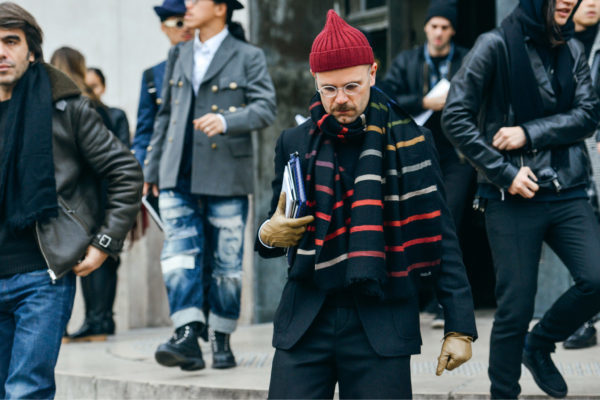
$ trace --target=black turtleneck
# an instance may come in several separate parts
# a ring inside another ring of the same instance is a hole
[[[9,277],[18,273],[23,273],[46,269],[46,264],[37,244],[35,237],[35,233],[33,228],[28,228],[22,231],[14,233],[9,231],[5,226],[4,221],[0,221],[0,279]],[[0,102],[0,154],[3,154],[4,132],[4,128],[9,101]]]
[[[589,58],[594,42],[598,32],[598,23],[595,26],[589,27],[583,31],[575,33],[575,38],[581,42],[584,45],[586,57]]]

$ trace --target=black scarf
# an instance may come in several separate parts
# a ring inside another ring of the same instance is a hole
[[[539,52],[542,59],[556,58],[556,75],[558,92],[556,93],[557,105],[556,110],[551,110],[551,114],[565,112],[571,108],[576,86],[572,71],[574,61],[567,43],[553,49],[547,38],[545,19],[543,15],[543,6],[547,0],[520,0],[520,4],[502,23],[504,37],[507,45],[509,58],[509,87],[510,99],[515,115],[515,124],[519,125],[545,116],[544,108],[538,85],[528,54],[525,41],[526,36],[530,37]],[[574,24],[571,18],[561,29],[562,40],[568,40],[574,36]]]
[[[41,63],[33,63],[19,80],[13,90],[7,113],[4,135],[4,146],[0,169],[0,217],[12,231],[25,229],[38,221],[42,221],[57,215],[58,209],[52,146],[52,92],[49,76]]]
[[[441,262],[441,198],[436,185],[429,146],[422,132],[407,114],[390,104],[388,98],[376,89],[371,89],[370,102],[362,118],[349,125],[342,125],[325,111],[318,94],[312,99],[311,116],[313,123],[310,140],[306,173],[308,209],[315,218],[300,243],[290,271],[290,279],[308,280],[313,279],[320,288],[326,290],[354,287],[364,293],[382,298],[399,298],[413,295],[415,273],[438,268]],[[349,176],[339,166],[333,141],[348,140],[357,135],[364,135],[360,156],[357,162],[354,176]]]
[[[594,25],[580,32],[576,32],[574,37],[581,42],[584,46],[586,57],[589,58],[598,32],[599,23]]]

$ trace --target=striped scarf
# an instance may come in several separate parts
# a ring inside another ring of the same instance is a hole
[[[325,291],[352,287],[364,293],[386,299],[408,297],[414,294],[416,276],[436,269],[441,264],[441,197],[438,191],[429,150],[423,134],[409,116],[390,104],[388,98],[376,89],[371,89],[370,103],[365,111],[366,125],[360,118],[352,125],[342,125],[326,112],[317,93],[311,103],[311,116],[313,123],[310,139],[306,177],[308,213],[315,216],[315,221],[309,225],[297,249],[290,272],[290,279],[312,280]],[[338,164],[334,141],[343,141],[357,135],[365,135],[354,176],[349,176]]]

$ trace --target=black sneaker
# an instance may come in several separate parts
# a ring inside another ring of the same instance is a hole
[[[178,366],[185,371],[190,371],[199,370],[205,368],[205,363],[203,359],[202,354],[197,337],[199,330],[204,328],[202,323],[195,322],[176,329],[172,337],[165,343],[159,345],[155,353],[155,358],[158,363],[164,366],[171,367]]]
[[[231,350],[229,340],[231,335],[209,329],[209,335],[213,357],[213,361],[212,368],[219,369],[225,369],[235,367],[237,364],[234,356]]]
[[[597,343],[597,333],[596,329],[592,323],[588,322],[582,326],[563,343],[563,347],[566,349],[580,349],[595,346]]]
[[[567,385],[562,376],[551,359],[550,352],[536,349],[534,350],[523,350],[522,362],[526,366],[533,376],[534,380],[541,389],[550,396],[556,398],[564,398],[567,394],[568,390]]]

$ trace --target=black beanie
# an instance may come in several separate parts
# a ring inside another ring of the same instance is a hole
[[[448,19],[452,25],[455,30],[457,29],[457,21],[458,17],[457,6],[457,0],[431,0],[430,4],[425,21],[426,25],[432,17],[442,17]]]

